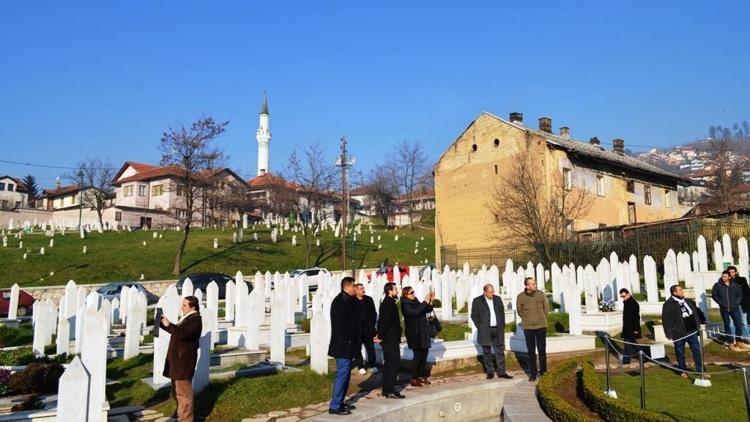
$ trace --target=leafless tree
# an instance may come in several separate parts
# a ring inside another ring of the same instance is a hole
[[[194,214],[201,215],[203,204],[202,194],[211,183],[214,169],[220,165],[224,156],[222,151],[213,145],[212,141],[222,134],[229,122],[217,122],[211,117],[201,117],[188,126],[170,127],[161,137],[159,148],[162,155],[161,166],[174,166],[181,176],[179,185],[169,188],[176,190],[178,196],[182,197],[183,210],[184,214],[179,216],[180,224],[183,230],[183,235],[178,247],[173,270],[173,275],[179,275],[181,271],[181,261],[193,222]]]
[[[406,207],[411,229],[414,230],[414,219],[415,211],[414,196],[419,187],[420,176],[423,176],[426,166],[426,156],[419,141],[410,141],[404,140],[397,145],[391,157],[393,161],[391,168],[396,178],[402,198]]]
[[[726,131],[721,136],[715,139],[711,140],[711,147],[714,157],[713,163],[714,167],[710,180],[707,184],[708,190],[706,193],[705,204],[713,211],[731,211],[739,205],[739,201],[735,191],[738,187],[744,183],[742,173],[743,163],[735,157],[731,150],[732,142],[732,135]]]
[[[369,198],[369,203],[362,206],[373,209],[376,215],[382,219],[384,225],[387,227],[389,218],[394,211],[395,205],[394,201],[399,196],[399,185],[395,176],[389,167],[385,166],[377,166],[370,171],[365,183],[365,192]]]
[[[486,206],[495,217],[495,231],[493,235],[501,241],[525,241],[534,246],[547,263],[552,262],[551,246],[568,238],[569,225],[588,214],[594,200],[593,196],[586,186],[566,186],[562,173],[555,174],[549,181],[545,180],[545,174],[533,165],[529,153],[519,153],[509,160],[512,164],[501,177]]]
[[[324,252],[324,245],[316,246],[315,235],[326,219],[325,211],[328,205],[332,203],[335,196],[334,191],[337,185],[338,177],[338,170],[331,159],[327,159],[321,147],[317,144],[312,144],[295,151],[289,156],[287,180],[294,186],[294,199],[287,198],[285,203],[294,206],[296,213],[299,217],[305,251],[306,265],[311,266],[314,248],[318,247],[318,255],[317,264]],[[291,188],[286,190],[291,193]]]
[[[97,213],[100,227],[104,228],[103,221],[103,213],[110,203],[112,192],[111,182],[115,174],[115,170],[109,161],[103,160],[96,158],[89,158],[78,163],[74,172],[66,177],[79,186],[83,192],[80,206],[94,209]]]

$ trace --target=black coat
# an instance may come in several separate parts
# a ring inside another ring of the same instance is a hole
[[[429,349],[431,342],[428,325],[427,316],[433,310],[433,306],[425,302],[421,302],[417,300],[412,300],[402,297],[401,302],[402,313],[404,318],[406,338],[409,348],[413,350],[418,349]]]
[[[197,354],[202,328],[202,318],[197,312],[186,317],[179,324],[171,323],[168,327],[159,322],[160,327],[171,334],[163,374],[164,376],[173,380],[192,380],[194,373],[197,360]]]
[[[360,316],[360,307],[356,297],[350,296],[342,291],[332,302],[330,311],[331,329],[331,333],[328,354],[332,358],[352,359],[360,354],[361,340],[362,342],[361,332],[362,326]]]
[[[688,333],[683,320],[679,303],[670,297],[664,302],[662,310],[662,322],[664,331],[667,338],[672,340],[681,338],[687,335]],[[687,306],[689,306],[692,311],[692,315],[695,319],[695,326],[699,329],[701,324],[700,311],[692,300],[688,299],[685,299]]]
[[[369,296],[365,295],[362,299],[357,299],[360,306],[360,314],[362,325],[362,335],[364,339],[371,339],[375,335],[377,315],[373,299]]]
[[[750,312],[750,287],[746,278],[738,275],[731,280],[739,285],[742,292],[742,296],[741,305],[744,312],[746,313]]]
[[[641,338],[640,316],[639,311],[639,303],[631,296],[628,300],[624,301],[623,320],[622,337],[626,339],[637,339]]]
[[[490,327],[491,314],[484,294],[473,299],[472,306],[471,318],[478,331],[478,344],[485,346],[491,346],[491,332],[494,330],[501,345],[504,345],[504,336],[505,316],[503,303],[500,297],[495,295],[493,297],[493,307],[497,323],[495,328]]]
[[[377,324],[377,336],[383,343],[390,344],[395,343],[397,344],[401,342],[402,329],[399,316],[398,310],[395,299],[387,296],[382,300],[379,309],[379,314]]]

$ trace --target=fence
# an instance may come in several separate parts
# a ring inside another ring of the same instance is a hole
[[[704,218],[681,220],[669,223],[611,228],[579,232],[575,236],[575,240],[549,245],[550,260],[546,259],[540,246],[522,242],[510,242],[504,245],[482,248],[466,248],[460,249],[453,245],[441,247],[440,252],[442,265],[448,265],[453,268],[460,267],[467,261],[473,270],[485,265],[496,265],[503,269],[507,259],[512,259],[515,264],[523,264],[529,261],[538,262],[548,266],[553,262],[560,264],[574,263],[578,265],[590,264],[596,266],[603,257],[608,257],[613,251],[622,259],[627,259],[631,254],[636,256],[640,266],[644,256],[651,255],[660,267],[661,258],[670,250],[691,252],[697,250],[697,239],[701,234],[706,238],[709,259],[713,258],[712,253],[714,240],[720,240],[723,234],[727,233],[734,241],[743,236],[750,237],[750,219],[715,219]],[[737,260],[737,248],[733,248],[733,252]]]

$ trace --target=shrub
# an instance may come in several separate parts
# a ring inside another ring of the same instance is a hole
[[[41,409],[44,407],[42,399],[38,396],[34,395],[29,397],[23,402],[19,404],[15,405],[11,408],[11,412],[15,412],[33,410]]]
[[[604,419],[608,421],[621,422],[639,421],[644,422],[665,422],[673,420],[664,415],[646,410],[643,410],[623,400],[616,400],[611,398],[604,393],[598,382],[593,363],[589,361],[583,365],[579,380],[582,384],[583,398],[589,408],[596,412]]]
[[[557,394],[557,388],[562,381],[569,377],[575,377],[577,363],[575,359],[569,359],[556,366],[541,378],[538,384],[538,395],[540,404],[544,411],[552,420],[564,422],[592,421],[592,419],[575,408]]]
[[[33,352],[29,349],[23,348],[25,349],[19,349],[7,351],[0,351],[0,366],[17,366],[26,365],[35,361],[35,356]]]
[[[17,394],[47,394],[57,392],[58,382],[64,370],[61,364],[55,363],[48,364],[32,363],[27,366],[24,370],[11,375],[8,386]]]
[[[0,397],[9,395],[11,391],[8,385],[11,374],[10,370],[4,369],[0,369]]]

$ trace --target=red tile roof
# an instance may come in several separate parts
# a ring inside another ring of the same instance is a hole
[[[116,174],[113,179],[113,183],[117,180],[128,167],[132,167],[138,173],[160,167],[154,165],[141,163],[130,161],[126,161],[120,169]]]
[[[80,190],[79,185],[70,185],[68,186],[62,186],[58,188],[52,189],[43,189],[43,197],[56,197],[78,192]]]
[[[171,177],[181,177],[184,175],[184,171],[180,168],[176,166],[170,166],[160,167],[150,166],[152,167],[137,172],[136,174],[117,180],[116,178],[113,182],[113,185],[118,185],[129,182],[136,181],[145,181],[158,178]]]
[[[272,173],[264,173],[263,175],[257,176],[251,179],[246,183],[252,188],[259,189],[268,188],[274,186],[285,188],[291,190],[296,190],[300,188],[299,186],[293,183],[286,181],[283,177],[271,174]]]
[[[0,176],[0,179],[8,178],[14,181],[16,185],[16,189],[14,189],[18,192],[27,192],[27,190],[26,186],[21,179],[8,175],[2,175],[4,176]]]

